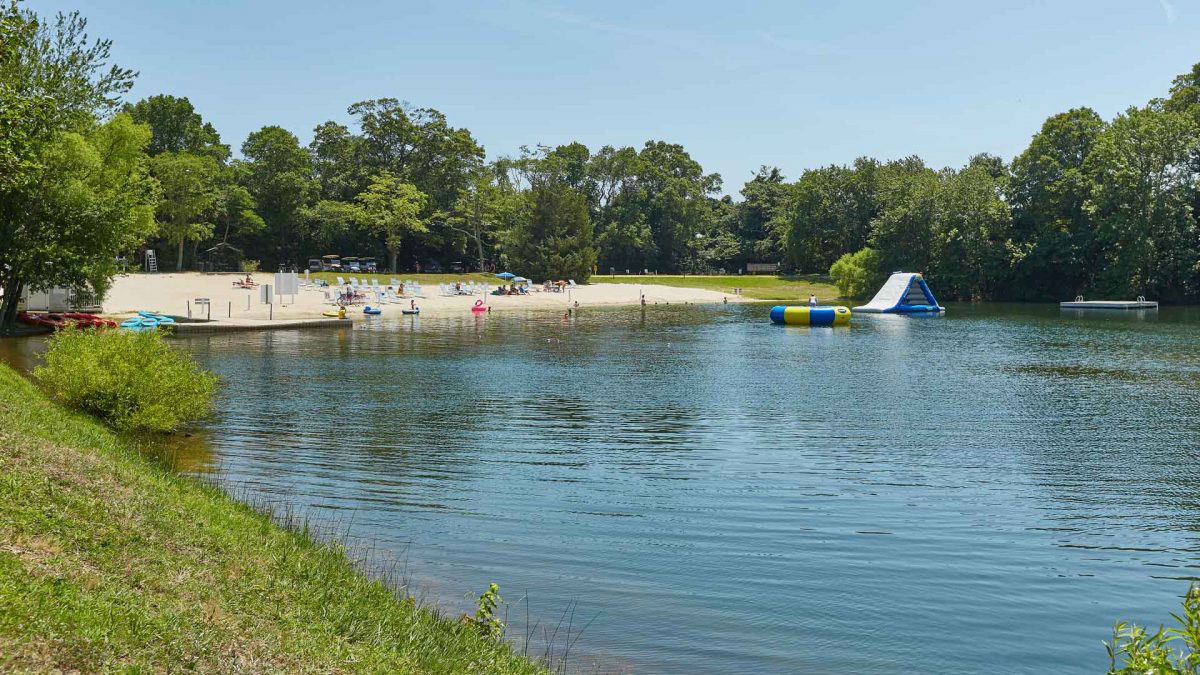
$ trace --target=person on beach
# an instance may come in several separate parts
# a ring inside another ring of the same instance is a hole
[[[808,302],[809,307],[816,307],[818,303],[817,304],[817,299],[814,294],[810,294]]]

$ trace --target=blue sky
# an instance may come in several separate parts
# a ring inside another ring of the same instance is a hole
[[[1021,150],[1048,115],[1077,106],[1091,106],[1106,117],[1165,93],[1172,78],[1200,59],[1200,3],[1194,0],[890,1],[839,2],[798,0],[756,3],[692,1],[575,3],[520,0],[494,2],[357,0],[27,0],[26,6],[42,13],[79,8],[90,20],[91,34],[114,39],[115,62],[141,72],[132,99],[160,93],[186,96],[236,150],[249,132],[269,123],[289,128],[307,143],[316,124],[329,119],[348,121],[345,108],[354,101],[388,96],[444,111],[453,125],[468,127],[492,157],[515,153],[522,144],[642,145],[648,138],[680,143],[709,171],[720,172],[731,194],[762,164],[779,166],[792,179],[803,170],[868,155],[884,159],[917,154],[934,166],[959,165],[982,150],[1010,158]]]

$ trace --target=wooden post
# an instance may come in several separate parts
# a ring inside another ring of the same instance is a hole
[[[192,317],[190,302],[190,300],[187,300],[187,315],[189,319]]]
[[[228,303],[227,314],[227,318],[231,318],[231,307],[232,303],[230,300]]]

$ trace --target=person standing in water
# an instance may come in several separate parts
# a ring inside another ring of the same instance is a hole
[[[814,293],[810,295],[808,302],[809,307],[816,307],[818,303]]]

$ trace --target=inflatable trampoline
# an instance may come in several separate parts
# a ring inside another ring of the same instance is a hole
[[[784,306],[775,306],[770,311],[770,318],[773,323],[792,325],[821,326],[833,326],[848,325],[851,318],[851,311],[843,306],[832,307]]]
[[[920,274],[914,273],[894,272],[868,304],[852,308],[854,312],[875,313],[935,313],[945,311],[944,307],[939,306],[929,287]]]

